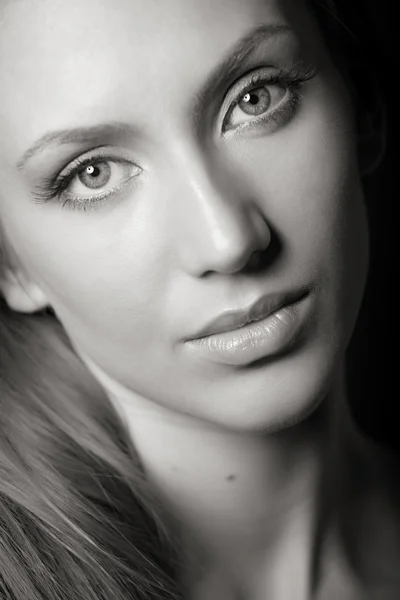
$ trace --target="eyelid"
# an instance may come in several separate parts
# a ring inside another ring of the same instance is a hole
[[[247,90],[247,88],[251,89],[254,85],[254,76],[259,74],[259,79],[262,79],[264,74],[264,81],[273,81],[279,77],[279,71],[275,68],[271,66],[264,66],[255,68],[239,77],[230,87],[225,96],[221,108],[220,113],[222,116],[218,121],[218,130],[223,130],[223,126],[229,112],[233,107],[237,105],[241,97]],[[247,80],[247,84],[243,82]]]
[[[292,86],[297,83],[305,83],[318,75],[318,69],[312,65],[307,65],[300,61],[298,63],[286,69],[278,68],[270,65],[260,66],[255,68],[238,78],[231,86],[225,96],[220,113],[221,117],[218,120],[218,130],[224,133],[224,125],[230,114],[238,103],[243,94],[252,89],[257,85],[266,85],[283,84],[287,86]]]
[[[132,157],[132,153],[113,145],[102,145],[88,150],[71,159],[58,173],[42,178],[31,192],[33,202],[40,204],[49,203],[55,200],[61,201],[62,196],[68,193],[68,188],[70,184],[81,170],[88,164],[104,161],[129,164],[137,168],[138,172],[136,177],[142,174],[143,170]],[[111,195],[112,189],[106,194]]]
[[[135,165],[140,168],[136,161],[132,160],[132,156],[124,152],[114,146],[107,145],[107,146],[102,145],[91,149],[82,154],[80,154],[68,163],[59,173],[55,178],[55,182],[59,181],[74,173],[74,171],[92,162],[111,161],[115,162],[119,161],[121,162],[125,161]]]

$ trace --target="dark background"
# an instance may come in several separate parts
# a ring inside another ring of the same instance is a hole
[[[400,229],[397,217],[398,178],[400,174],[399,151],[400,97],[399,86],[400,72],[399,47],[400,33],[398,29],[397,2],[364,0],[338,0],[339,12],[347,21],[361,43],[371,70],[376,76],[386,106],[387,120],[387,147],[385,159],[375,175],[366,178],[368,192],[367,196],[371,241],[371,255],[370,272],[365,296],[355,334],[348,350],[348,381],[350,392],[350,402],[356,419],[366,432],[400,454],[400,421],[397,416],[400,397],[398,390],[398,379],[400,375],[398,344],[399,336],[400,298],[397,289]],[[368,94],[368,81],[364,93]]]

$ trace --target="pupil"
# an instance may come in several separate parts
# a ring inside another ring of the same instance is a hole
[[[92,165],[91,165],[86,168],[86,173],[91,176],[94,177],[98,177],[100,172],[99,168]]]
[[[98,189],[107,184],[110,180],[112,173],[110,163],[106,161],[95,164],[90,164],[85,167],[79,175],[79,179],[82,183],[85,186],[92,189]]]
[[[250,116],[258,116],[266,112],[270,108],[272,100],[271,95],[268,90],[264,87],[255,87],[254,89],[244,94],[241,99],[239,103],[239,108],[246,114]]]

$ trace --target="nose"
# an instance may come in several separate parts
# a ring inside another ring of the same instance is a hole
[[[179,254],[181,262],[187,272],[198,277],[213,273],[232,274],[257,265],[263,252],[267,249],[271,241],[271,232],[266,220],[243,181],[239,181],[237,175],[219,162],[212,165],[205,160],[187,161],[178,178],[180,184],[178,193],[179,217],[179,229],[176,233],[176,242],[179,247]]]

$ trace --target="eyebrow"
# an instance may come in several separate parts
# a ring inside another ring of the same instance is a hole
[[[118,122],[111,122],[87,127],[81,127],[70,129],[62,129],[53,131],[45,134],[36,141],[22,156],[17,163],[17,167],[20,171],[29,160],[40,153],[51,145],[59,145],[75,143],[85,143],[106,138],[113,139],[117,137],[130,137],[138,135],[138,129],[131,124]]]
[[[288,26],[281,24],[261,24],[250,29],[239,40],[226,58],[212,72],[195,97],[194,108],[194,121],[198,122],[201,113],[208,100],[213,98],[225,81],[233,79],[240,69],[241,65],[257,48],[259,44],[270,39],[294,34]],[[34,157],[50,146],[74,143],[86,143],[107,137],[115,137],[119,136],[130,137],[139,135],[136,127],[128,123],[112,122],[88,127],[82,127],[56,130],[45,134],[36,141],[28,149],[17,162],[17,169],[21,170]]]
[[[242,65],[257,49],[260,44],[279,37],[294,36],[293,30],[289,26],[282,24],[260,24],[247,31],[242,38],[240,38],[228,55],[211,73],[195,97],[193,114],[195,123],[199,123],[199,118],[208,102],[213,99],[226,82],[235,80],[240,74]]]

